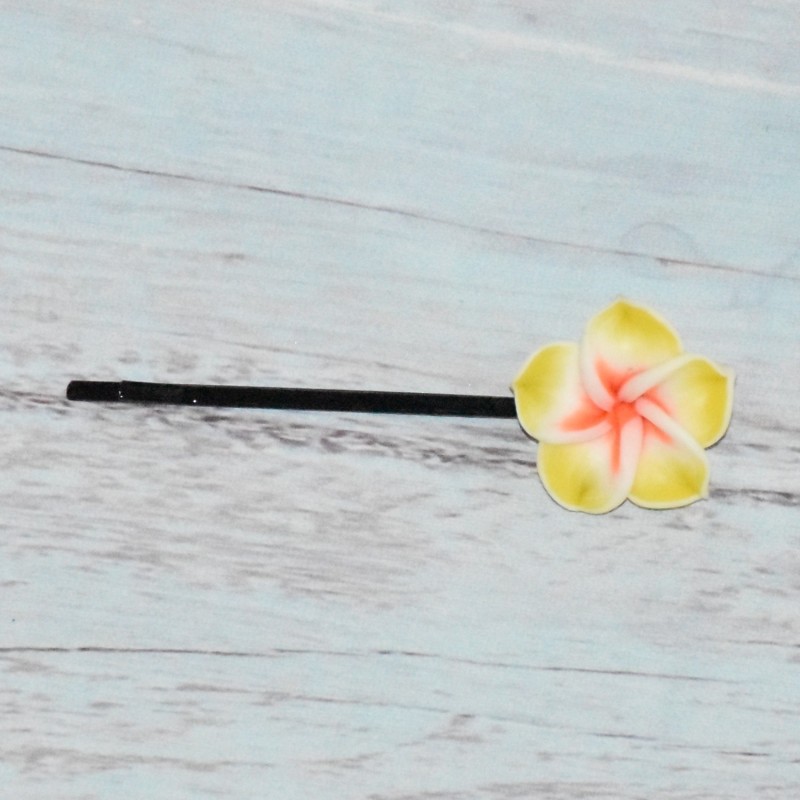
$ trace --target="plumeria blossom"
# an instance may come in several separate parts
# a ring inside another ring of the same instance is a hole
[[[667,508],[684,506],[708,495],[708,465],[704,449],[718,441],[726,432],[731,417],[734,375],[701,356],[684,353],[679,337],[670,325],[650,310],[621,299],[590,319],[580,344],[558,342],[544,346],[531,357],[512,384],[517,414],[524,431],[539,441],[538,470],[547,492],[559,503],[568,509],[600,514],[612,510],[628,498],[644,508]]]

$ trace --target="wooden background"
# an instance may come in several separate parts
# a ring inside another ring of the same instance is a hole
[[[530,1],[210,0],[0,2],[0,357],[3,471],[0,480],[0,783],[7,798],[315,798],[381,800],[547,798],[796,798],[800,792],[800,346],[800,6],[790,0]],[[679,329],[687,347],[737,370],[737,391],[732,429],[711,453],[711,499],[678,511],[651,512],[627,505],[602,518],[565,512],[546,496],[535,473],[536,447],[513,422],[69,404],[63,393],[70,378],[166,380],[503,394],[527,355],[547,341],[578,338],[586,319],[620,294],[655,307]]]

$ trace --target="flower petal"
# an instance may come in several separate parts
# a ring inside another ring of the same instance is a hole
[[[678,424],[695,438],[701,447],[709,447],[723,436],[730,424],[733,396],[733,373],[722,369],[704,357],[694,355],[685,364],[674,371],[654,388],[653,394]]]
[[[640,457],[629,497],[635,504],[648,508],[668,508],[684,506],[708,495],[708,465],[704,451],[690,434],[684,430],[658,405],[645,397],[636,401],[635,407],[646,421]]]
[[[593,404],[582,388],[580,378],[578,345],[571,343],[555,343],[545,346],[532,355],[512,384],[518,418],[524,430],[531,436],[541,441],[557,443],[584,441],[601,435],[610,429],[610,423],[605,420],[604,412]]]
[[[584,386],[596,404],[607,409],[613,405],[614,398],[621,385],[633,375],[677,356],[682,352],[681,342],[676,332],[662,319],[650,310],[625,300],[619,300],[592,318],[588,324],[581,345],[581,369]]]
[[[598,514],[608,512],[622,503],[627,497],[634,479],[642,440],[643,424],[639,416],[633,416],[619,431],[613,430],[591,441],[566,444],[540,443],[537,462],[539,474],[548,493],[560,504],[569,509]]]
[[[635,374],[624,382],[618,393],[618,399],[624,402],[631,403],[662,382],[674,372],[688,363],[697,356],[687,354],[682,354],[641,372]]]

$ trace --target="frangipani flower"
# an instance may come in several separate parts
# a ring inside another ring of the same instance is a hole
[[[539,441],[538,470],[547,492],[567,509],[596,513],[607,513],[628,498],[644,508],[666,508],[684,506],[708,495],[708,466],[704,449],[718,441],[728,429],[732,406],[734,374],[703,357],[684,353],[677,333],[654,312],[621,299],[591,319],[580,344],[558,342],[543,347],[531,357],[512,384],[517,414],[524,431]]]

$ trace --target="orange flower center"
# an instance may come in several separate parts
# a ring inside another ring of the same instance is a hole
[[[670,443],[672,438],[650,421],[642,417],[635,406],[635,402],[628,402],[618,399],[620,389],[630,378],[637,374],[636,370],[624,372],[614,370],[604,362],[598,361],[596,365],[597,373],[608,392],[615,401],[608,410],[598,407],[587,395],[583,398],[581,406],[561,422],[562,429],[569,432],[584,430],[604,422],[611,424],[605,435],[610,437],[610,446],[611,468],[615,473],[619,471],[621,464],[621,442],[623,429],[634,417],[642,420],[644,437],[655,436],[663,442]],[[653,388],[642,395],[668,412]]]

